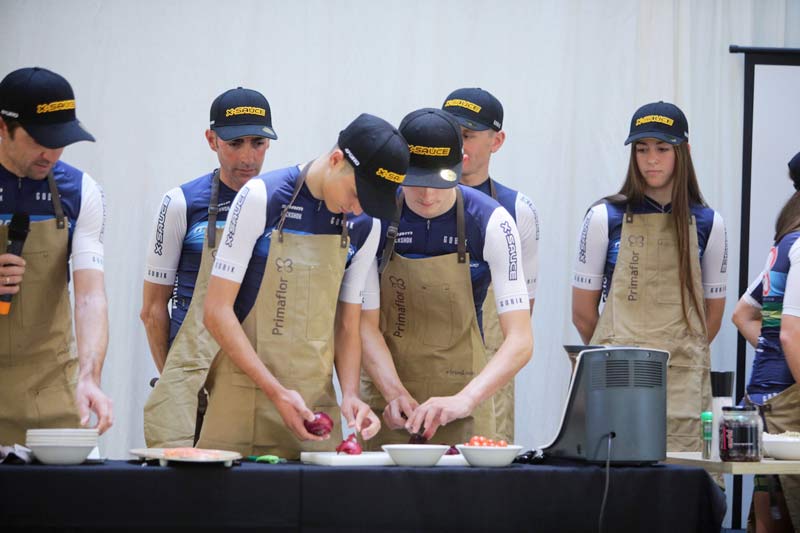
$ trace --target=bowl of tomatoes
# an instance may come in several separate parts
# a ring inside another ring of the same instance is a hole
[[[504,440],[496,440],[477,435],[471,438],[467,443],[455,445],[456,447],[470,465],[477,467],[501,467],[510,465],[514,459],[522,450],[522,446],[509,444]]]

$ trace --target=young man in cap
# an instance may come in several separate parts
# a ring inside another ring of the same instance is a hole
[[[167,192],[158,211],[148,247],[141,314],[155,363],[161,375],[145,406],[144,413],[145,440],[150,447],[193,446],[202,420],[206,397],[202,389],[209,366],[219,347],[202,324],[203,303],[213,260],[232,201],[243,185],[260,172],[271,139],[277,139],[272,124],[272,113],[267,99],[257,91],[240,87],[224,92],[213,101],[210,112],[210,128],[204,133],[209,146],[218,156],[219,168]],[[171,298],[173,302],[170,318],[169,303]]]
[[[422,109],[406,115],[399,129],[408,142],[412,157],[392,221],[386,224],[379,269],[374,261],[365,294],[362,328],[363,358],[362,397],[374,409],[382,409],[386,427],[368,445],[408,442],[408,432],[449,444],[465,442],[474,434],[495,435],[491,396],[514,377],[531,357],[532,339],[529,322],[529,305],[520,258],[518,229],[508,211],[487,195],[458,184],[462,171],[462,137],[459,125],[448,113],[438,109]],[[490,282],[495,286],[494,296],[505,338],[495,357],[487,363],[480,329],[483,304]]]
[[[362,114],[340,133],[336,147],[306,164],[273,171],[248,182],[237,194],[217,253],[205,303],[205,324],[223,350],[212,365],[208,381],[210,399],[198,446],[236,450],[246,455],[269,453],[297,460],[303,450],[331,450],[341,440],[340,415],[332,383],[334,363],[342,394],[341,412],[349,424],[366,440],[379,430],[380,421],[358,397],[360,350],[359,324],[365,276],[378,248],[380,222],[370,217],[389,217],[393,211],[395,193],[406,172],[409,156],[407,143],[395,128],[378,117]],[[305,428],[304,421],[314,421],[314,411],[327,413],[335,423],[329,441]]]
[[[88,425],[91,411],[95,413],[100,434],[113,423],[111,400],[100,390],[101,372],[107,348],[108,328],[103,266],[103,239],[105,208],[102,192],[96,182],[87,174],[59,160],[65,146],[75,142],[95,140],[76,118],[74,92],[65,78],[46,69],[36,67],[14,70],[0,82],[0,215],[0,243],[8,240],[25,241],[21,252],[0,254],[0,403],[0,444],[24,443],[27,428],[75,428]],[[75,339],[73,329],[68,284],[71,258],[74,295]]]
[[[521,250],[521,264],[524,272],[531,312],[533,311],[538,269],[539,220],[536,208],[527,196],[498,182],[489,175],[490,157],[502,147],[506,136],[503,130],[503,107],[499,100],[487,91],[480,88],[463,88],[453,91],[445,100],[442,107],[460,123],[465,156],[461,183],[489,195],[507,209],[514,219],[520,234]],[[514,442],[514,383],[512,379],[494,398],[495,417],[497,422],[497,435],[509,442]],[[483,308],[483,331],[488,357],[492,358],[504,340],[490,286]]]

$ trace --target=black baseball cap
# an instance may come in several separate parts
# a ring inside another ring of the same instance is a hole
[[[396,128],[386,121],[374,115],[363,113],[354,120],[339,134],[337,145],[354,169],[357,193],[360,205],[366,214],[377,218],[390,219],[394,216],[396,191],[400,184],[404,182],[409,162],[409,146]]]
[[[79,141],[95,141],[94,137],[86,130],[76,117],[74,92],[67,80],[58,74],[40,67],[30,67],[16,70],[8,74],[0,83],[0,113],[4,118],[18,121],[29,135],[39,144],[50,149],[61,148]]]
[[[278,139],[272,125],[272,117],[270,107],[266,98],[257,91],[240,87],[226,91],[217,97],[212,103],[210,111],[210,128],[221,138],[226,141],[247,136],[265,137],[271,139]]]
[[[497,98],[487,91],[480,88],[462,88],[454,91],[448,95],[441,108],[453,115],[462,127],[472,130],[481,131],[491,129],[498,132],[502,129],[503,117],[503,107]]]
[[[449,113],[438,109],[424,108],[409,113],[400,123],[400,132],[407,141],[411,155],[407,176],[403,184],[405,186],[427,187],[442,189],[455,187],[461,178],[463,157],[463,142],[459,124]]]
[[[800,151],[788,162],[789,173],[791,178],[795,185],[796,190],[800,190],[800,171]]]
[[[688,122],[683,112],[676,105],[661,101],[643,105],[636,111],[631,120],[629,135],[624,144],[626,145],[644,138],[654,138],[675,145],[688,141]]]

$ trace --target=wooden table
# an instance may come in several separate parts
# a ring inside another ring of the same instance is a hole
[[[777,460],[766,457],[759,462],[726,462],[703,459],[700,452],[668,452],[665,463],[700,467],[709,472],[738,475],[750,475],[759,474],[763,475],[776,474],[800,474],[800,461],[792,460]]]

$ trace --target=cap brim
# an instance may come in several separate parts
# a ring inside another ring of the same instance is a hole
[[[455,187],[460,182],[462,173],[462,162],[452,167],[448,167],[437,169],[432,169],[413,166],[409,166],[404,180],[402,184],[405,187],[424,187],[440,189],[446,189]]]
[[[78,120],[68,122],[52,124],[36,124],[22,123],[23,128],[38,144],[51,149],[61,148],[79,141],[88,141],[95,142],[94,136],[85,129]]]
[[[356,187],[359,203],[366,214],[372,217],[387,220],[392,220],[394,216],[396,208],[396,195],[399,184],[382,179],[370,178],[362,176],[359,172],[355,172],[355,177]]]
[[[484,124],[456,114],[451,112],[448,112],[461,126],[474,131],[483,131],[493,129],[492,126]]]
[[[673,145],[678,145],[688,140],[684,137],[677,137],[661,132],[642,132],[629,136],[623,145],[627,145],[631,143],[642,139],[651,138],[663,141]]]
[[[257,137],[268,138],[274,140],[278,138],[273,129],[267,126],[261,125],[246,125],[224,126],[210,128],[222,139],[228,141],[243,137],[252,136]]]

